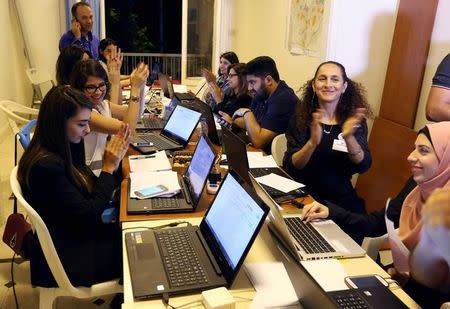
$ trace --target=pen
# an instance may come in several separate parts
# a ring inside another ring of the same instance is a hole
[[[142,156],[130,158],[132,160],[137,160],[149,158],[154,158],[157,156],[153,155],[144,155],[146,156]]]

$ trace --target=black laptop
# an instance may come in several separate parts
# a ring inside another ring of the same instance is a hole
[[[379,308],[388,309],[398,309],[409,308],[404,303],[385,286],[378,286],[374,287],[369,287],[354,289],[343,290],[327,292],[328,295],[337,307],[338,308],[371,308],[375,309]]]
[[[158,78],[160,85],[161,88],[165,96],[171,99],[175,96],[180,100],[193,100],[197,97],[189,93],[176,93],[174,90],[173,84],[168,75],[163,73],[158,73]]]
[[[235,171],[250,184],[251,184],[249,173],[255,178],[267,175],[273,173],[283,177],[292,178],[278,167],[258,168],[249,168],[246,145],[239,137],[226,127],[222,125],[222,144],[227,157],[228,168]],[[262,185],[269,195],[276,200],[280,199],[284,199],[285,196],[290,196],[294,198],[307,195],[305,191],[301,189],[297,189],[286,193],[266,185],[262,184]]]
[[[202,136],[198,142],[190,164],[184,176],[179,176],[178,180],[182,191],[176,197],[158,198],[158,197],[140,200],[141,199],[128,198],[127,214],[145,214],[162,213],[185,212],[194,211],[198,205],[211,168],[215,160],[216,155],[210,142],[206,137]]]
[[[153,133],[145,133],[136,135],[132,140],[131,145],[138,150],[144,153],[150,153],[151,151],[164,150],[177,150],[185,148],[194,130],[197,126],[202,115],[201,113],[189,108],[179,105],[177,105],[172,112],[164,127],[159,134]]]
[[[231,286],[269,211],[268,207],[259,199],[251,188],[237,174],[230,172],[224,179],[210,207],[201,222],[200,226],[193,226],[155,230],[149,230],[126,233],[125,240],[130,272],[133,294],[136,299],[174,294],[191,293],[221,286]]]

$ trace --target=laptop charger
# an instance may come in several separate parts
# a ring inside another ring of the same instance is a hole
[[[220,287],[202,292],[202,301],[204,305],[207,309],[235,309],[235,301],[233,297],[228,290],[224,287]]]

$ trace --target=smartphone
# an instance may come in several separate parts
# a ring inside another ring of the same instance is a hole
[[[381,286],[388,287],[388,282],[380,276],[375,274],[371,275],[355,276],[351,276],[347,277],[344,280],[346,284],[349,288],[363,288]]]
[[[144,199],[149,198],[155,195],[168,190],[168,188],[162,185],[157,185],[142,189],[134,192],[139,199]]]

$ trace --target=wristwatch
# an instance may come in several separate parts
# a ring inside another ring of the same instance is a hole
[[[140,99],[140,97],[138,96],[131,96],[130,99],[130,101],[137,103],[139,103]]]

